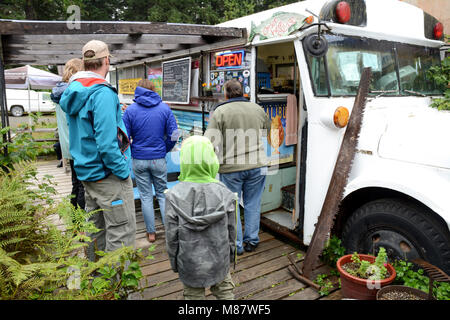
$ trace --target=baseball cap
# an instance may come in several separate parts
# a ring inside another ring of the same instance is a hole
[[[83,46],[82,52],[83,56],[83,60],[90,60],[97,59],[109,56],[113,56],[109,53],[109,50],[107,44],[101,41],[97,40],[91,40]],[[92,51],[94,52],[94,56],[89,58],[85,57],[85,53],[88,51]]]

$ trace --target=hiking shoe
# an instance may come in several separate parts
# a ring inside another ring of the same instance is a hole
[[[147,233],[147,240],[151,243],[155,242],[156,240],[156,234],[154,233]]]
[[[244,250],[247,252],[251,252],[256,250],[257,246],[257,245],[258,244],[254,245],[250,243],[244,243]]]

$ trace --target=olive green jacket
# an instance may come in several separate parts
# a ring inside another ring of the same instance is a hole
[[[270,122],[269,118],[262,107],[243,98],[235,98],[227,101],[216,108],[209,120],[208,127],[204,135],[209,138],[215,147],[220,164],[219,173],[226,173],[242,171],[267,166],[269,162],[262,141],[262,137],[267,135],[270,130]]]

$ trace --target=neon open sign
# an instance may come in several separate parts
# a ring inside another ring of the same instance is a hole
[[[244,59],[244,50],[239,50],[241,51],[235,51],[222,53],[217,55],[216,56],[215,64],[218,69],[223,69],[234,68],[242,66]]]

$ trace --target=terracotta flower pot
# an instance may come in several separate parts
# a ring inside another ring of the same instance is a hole
[[[337,266],[340,276],[342,295],[347,298],[363,300],[375,300],[378,290],[385,286],[386,286],[393,282],[396,276],[395,268],[388,263],[386,267],[390,276],[383,280],[369,280],[356,277],[346,272],[342,267],[344,265],[351,262],[352,255],[350,254],[342,257],[337,261]],[[370,255],[359,254],[360,259],[373,263],[375,261],[375,257]]]

